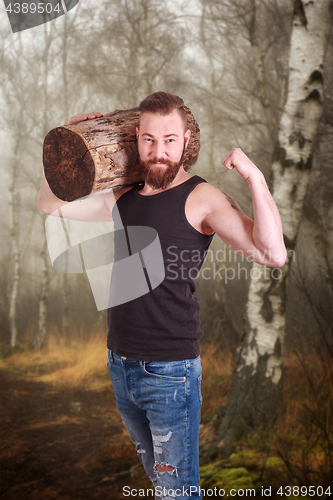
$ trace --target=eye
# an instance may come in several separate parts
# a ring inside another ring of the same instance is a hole
[[[144,139],[146,140],[144,141],[151,142],[152,142],[152,139],[148,137]]]
[[[170,142],[168,143],[173,142],[176,140],[170,138],[166,140],[168,141],[166,142]]]

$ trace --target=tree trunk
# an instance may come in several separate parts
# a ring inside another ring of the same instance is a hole
[[[216,165],[214,156],[215,150],[216,128],[216,108],[217,104],[216,99],[216,88],[217,84],[216,77],[216,73],[213,56],[214,52],[212,50],[210,45],[208,45],[205,29],[205,24],[207,16],[207,4],[203,1],[200,23],[200,40],[207,60],[209,64],[210,72],[210,87],[208,91],[207,103],[206,107],[208,120],[208,159],[209,173],[212,183],[216,186],[218,186],[218,179],[215,165]],[[210,39],[210,33],[208,30],[209,37]]]
[[[258,42],[257,34],[256,21],[257,9],[256,4],[256,0],[250,0],[250,8],[249,39],[255,56],[257,75],[257,87],[258,97],[265,114],[266,122],[270,137],[275,141],[277,133],[273,118],[271,106],[267,91],[267,84],[266,80],[264,58]]]
[[[12,286],[10,294],[9,305],[10,345],[12,349],[17,347],[19,298],[22,271],[21,262],[20,235],[20,188],[19,181],[21,172],[20,169],[20,158],[22,143],[27,132],[25,114],[24,90],[22,86],[22,67],[21,63],[22,43],[21,33],[17,33],[17,45],[13,43],[13,51],[10,55],[5,52],[1,54],[1,58],[3,73],[3,84],[1,89],[6,107],[7,111],[3,110],[4,122],[8,124],[10,133],[13,138],[12,153],[12,158],[10,164],[9,207],[9,223],[11,250],[11,257],[14,263],[11,263],[12,273]],[[14,81],[15,74],[15,85],[8,85],[5,83]]]
[[[63,90],[62,94],[63,100],[63,106],[64,122],[67,123],[69,119],[69,101],[68,78],[68,55],[69,37],[72,31],[71,29],[73,26],[68,26],[68,17],[66,14],[63,18],[62,54],[62,76]],[[62,310],[62,333],[67,342],[69,342],[69,314],[68,291],[68,274],[64,272],[61,276],[61,284],[60,288],[61,292]]]
[[[136,167],[138,156],[136,134],[136,128],[138,124],[139,108],[133,108],[129,110],[117,110],[102,117],[56,128],[50,131],[45,138],[43,156],[45,175],[52,191],[59,198],[66,201],[70,201],[108,189],[118,189],[122,187],[138,184],[143,180]],[[200,132],[197,123],[187,107],[187,115],[188,127],[191,132],[191,138],[185,154],[184,167],[186,171],[195,163],[198,157],[200,146]]]
[[[49,282],[48,261],[48,257],[46,237],[40,254],[42,262],[42,267],[41,271],[42,277],[42,287],[41,294],[39,302],[39,316],[38,329],[33,345],[33,349],[40,349],[43,345],[45,341],[47,332],[47,306],[49,291]]]
[[[48,257],[46,235],[44,231],[44,240],[40,255],[42,263],[41,275],[41,293],[39,301],[39,309],[38,330],[32,346],[36,349],[40,349],[43,345],[47,334],[47,308],[50,285],[50,279],[48,269]],[[48,25],[44,24],[44,40],[43,63],[43,98],[41,103],[41,107],[43,110],[43,118],[41,134],[44,136],[48,128],[49,96],[48,84],[49,72],[49,58],[51,54],[51,46],[54,41],[53,33],[54,25]],[[42,213],[42,217],[45,226],[46,215]]]
[[[315,139],[322,111],[323,65],[325,34],[325,22],[328,16],[329,0],[318,0],[310,2],[295,0],[294,5],[294,13],[289,62],[289,78],[288,97],[281,119],[277,147],[274,155],[272,169],[272,191],[281,215],[286,244],[289,251],[287,262],[282,269],[266,269],[257,264],[253,265],[247,305],[244,336],[238,349],[239,357],[235,368],[227,405],[217,438],[209,453],[218,449],[226,455],[230,454],[233,440],[249,429],[257,429],[272,422],[277,414],[281,390],[282,355],[285,332],[285,316],[286,286],[302,212],[302,208],[308,185]]]
[[[62,305],[62,334],[68,344],[70,342],[69,327],[69,314],[68,291],[68,284],[67,273],[60,274],[61,278],[61,285],[60,285]]]
[[[136,64],[137,62],[137,94],[140,101],[152,93],[152,90],[149,67],[149,45],[147,40],[148,34],[148,16],[150,4],[146,0],[140,0],[138,7],[138,18],[139,20],[137,28],[138,32],[138,42]]]
[[[17,155],[17,150],[18,144],[16,144],[12,164],[12,178],[10,190],[9,210],[10,216],[10,238],[14,261],[13,276],[13,282],[10,299],[9,317],[11,337],[11,349],[15,348],[17,345],[17,335],[18,337],[17,320],[18,298],[20,285],[21,271],[21,259],[19,241],[19,196],[16,189],[18,160]]]

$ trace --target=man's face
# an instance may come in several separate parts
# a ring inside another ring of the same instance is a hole
[[[155,189],[164,189],[173,181],[182,166],[184,152],[190,138],[190,131],[188,130],[184,133],[184,127],[180,116],[176,110],[168,115],[164,115],[146,112],[141,116],[140,123],[140,130],[137,128],[138,147],[140,159],[139,165],[146,183]]]

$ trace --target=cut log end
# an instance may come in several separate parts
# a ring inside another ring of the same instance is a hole
[[[90,194],[93,187],[95,175],[95,165],[91,154],[81,136],[64,127],[59,127],[50,131],[45,138],[43,149],[43,159],[45,176],[52,191],[59,198],[65,201],[71,201]]]

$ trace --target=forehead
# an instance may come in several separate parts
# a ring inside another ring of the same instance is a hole
[[[148,112],[143,113],[140,118],[140,133],[142,134],[147,133],[151,135],[167,135],[173,133],[177,135],[183,135],[184,131],[184,128],[182,120],[178,112],[175,109],[173,112],[167,115],[162,115],[158,113],[154,113]]]

